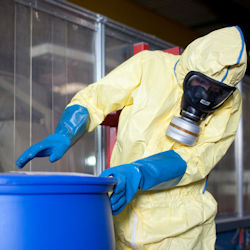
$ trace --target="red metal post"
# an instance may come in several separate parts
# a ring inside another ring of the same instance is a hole
[[[145,43],[141,42],[141,43],[134,44],[133,53],[134,55],[144,50],[148,50],[149,47],[147,43]]]

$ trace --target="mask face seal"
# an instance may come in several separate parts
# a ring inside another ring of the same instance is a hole
[[[183,87],[183,94],[181,104],[181,111],[180,113],[181,117],[174,117],[170,123],[166,134],[171,138],[183,144],[188,145],[193,145],[199,134],[200,130],[198,123],[204,119],[208,114],[213,112],[221,106],[233,93],[236,88],[235,88],[214,80],[208,77],[201,73],[197,72],[191,71],[186,76],[184,80]]]

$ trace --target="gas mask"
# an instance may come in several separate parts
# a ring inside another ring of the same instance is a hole
[[[184,80],[183,87],[183,94],[181,104],[181,111],[180,113],[181,117],[174,117],[171,121],[166,133],[169,137],[183,144],[187,145],[192,146],[199,135],[200,131],[199,123],[209,114],[213,112],[217,109],[222,106],[225,101],[231,96],[236,88],[227,85],[212,79],[201,73],[197,72],[191,71],[186,76]]]

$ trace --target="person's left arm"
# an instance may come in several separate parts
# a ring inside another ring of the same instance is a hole
[[[211,171],[216,164],[224,155],[233,141],[238,127],[241,113],[241,96],[237,89],[232,97],[225,103],[223,107],[216,111],[209,119],[204,121],[202,132],[195,146],[192,147],[179,144],[177,148],[147,157],[131,163],[118,166],[106,170],[100,175],[104,177],[112,176],[116,179],[117,184],[111,197],[111,201],[113,214],[117,214],[121,212],[130,201],[132,200],[138,189],[143,190],[147,190],[151,189],[156,190],[167,189],[179,185],[184,185],[204,179]]]

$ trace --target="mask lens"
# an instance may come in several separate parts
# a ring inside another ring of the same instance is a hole
[[[197,75],[194,75],[187,79],[187,80],[184,84],[184,93],[187,97],[189,102],[202,110],[212,110],[214,109],[224,102],[227,98],[232,92],[232,89],[214,81],[205,78]]]

